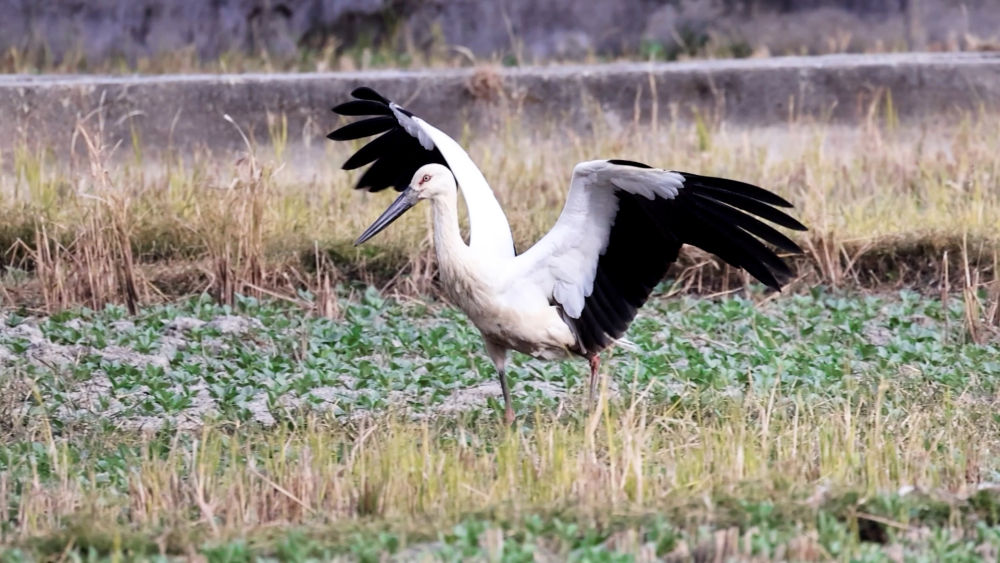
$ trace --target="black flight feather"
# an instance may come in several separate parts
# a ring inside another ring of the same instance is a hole
[[[680,172],[685,181],[675,198],[649,198],[615,188],[618,205],[606,248],[599,258],[591,295],[586,296],[579,320],[565,316],[577,337],[577,353],[591,357],[621,336],[677,257],[682,244],[690,244],[714,254],[732,266],[744,269],[762,283],[776,290],[792,275],[790,268],[767,244],[789,252],[802,252],[796,243],[760,219],[796,230],[806,230],[802,223],[774,207],[792,207],[784,198],[759,187],[736,181]],[[613,164],[643,168],[652,168],[644,164],[625,160],[609,160]]]
[[[391,109],[386,104],[375,101],[365,100],[353,100],[335,106],[332,110],[334,113],[345,116],[392,115]]]
[[[427,149],[422,146],[419,140],[409,133],[399,120],[413,117],[412,113],[398,106],[391,106],[388,99],[369,87],[359,87],[352,92],[353,100],[334,106],[333,111],[339,115],[364,117],[336,130],[328,135],[330,139],[338,141],[351,140],[380,135],[363,146],[343,164],[343,168],[348,170],[360,168],[370,164],[358,181],[356,188],[377,191],[392,187],[399,191],[405,189],[415,173],[421,166],[431,163],[448,164],[437,147]],[[400,117],[394,112],[395,108],[404,117]],[[411,130],[415,123],[408,123]]]
[[[351,93],[352,97],[363,100],[375,101],[388,106],[390,101],[371,88],[366,86],[355,88]]]
[[[359,139],[388,131],[398,124],[393,116],[379,116],[350,123],[330,133],[327,137],[332,140],[339,141]]]

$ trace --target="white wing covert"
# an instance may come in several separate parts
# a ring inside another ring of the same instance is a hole
[[[791,229],[806,230],[802,224],[774,207],[791,207],[787,201],[766,190],[741,182],[653,168],[643,164],[620,159],[583,162],[575,167],[566,204],[553,229],[516,260],[517,271],[550,291],[550,302],[559,306],[576,335],[580,354],[589,355],[600,351],[624,333],[637,311],[677,257],[682,244],[691,244],[714,254],[735,267],[743,268],[764,284],[776,289],[792,274],[788,267],[762,240],[788,252],[801,252],[797,244],[753,215]]]

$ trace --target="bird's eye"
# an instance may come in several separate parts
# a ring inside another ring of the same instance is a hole
[[[421,184],[430,181],[431,177],[430,176],[425,174],[422,178],[421,180]]]

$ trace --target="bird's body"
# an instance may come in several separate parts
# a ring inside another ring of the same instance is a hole
[[[484,339],[494,345],[545,359],[566,357],[576,342],[572,332],[559,313],[559,309],[551,304],[541,287],[527,282],[518,273],[524,255],[517,256],[478,250],[466,244],[462,237],[458,221],[457,192],[450,172],[443,165],[431,164],[422,168],[420,172],[449,185],[438,195],[428,198],[432,210],[433,238],[441,285],[450,301],[460,308],[480,331]]]
[[[345,170],[371,164],[357,186],[376,191],[392,185],[404,193],[359,237],[357,244],[365,242],[422,199],[429,200],[432,209],[433,237],[441,284],[449,299],[465,312],[482,334],[488,352],[499,373],[508,422],[514,418],[505,373],[507,352],[512,349],[544,360],[576,355],[590,359],[592,395],[596,379],[599,353],[621,336],[685,243],[713,253],[776,290],[791,273],[786,264],[758,238],[793,253],[800,250],[794,242],[754,216],[788,228],[805,230],[801,224],[775,207],[790,207],[785,200],[761,188],[734,181],[660,169],[627,160],[598,160],[579,163],[574,168],[566,204],[554,227],[525,253],[515,254],[509,225],[490,187],[463,149],[451,138],[368,88],[355,90],[355,100],[333,108],[343,115],[378,115],[349,124],[330,134],[332,140],[346,140],[384,133],[347,160]],[[469,214],[470,243],[463,240],[458,221],[458,189],[462,190]]]
[[[437,228],[434,237],[441,285],[450,301],[460,308],[481,332],[485,340],[493,344],[544,359],[556,359],[566,357],[575,345],[575,338],[570,328],[563,319],[557,307],[550,304],[541,290],[534,285],[521,283],[509,273],[517,258],[492,259],[476,256],[462,241],[460,236],[444,240]]]

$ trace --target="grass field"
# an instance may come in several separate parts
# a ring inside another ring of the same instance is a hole
[[[574,161],[615,156],[761,184],[790,199],[811,230],[798,238],[807,255],[794,259],[800,275],[783,294],[769,295],[696,251],[687,253],[605,364],[604,400],[593,414],[584,407],[581,362],[541,363],[515,354],[512,370],[519,423],[509,430],[499,422],[499,389],[476,332],[460,313],[437,299],[425,215],[412,213],[360,250],[350,243],[392,197],[351,192],[352,175],[336,170],[352,146],[298,147],[276,119],[269,144],[238,155],[152,153],[137,138],[123,144],[103,138],[95,120],[80,121],[76,156],[20,148],[0,158],[0,561],[203,557],[210,561],[344,559],[557,561],[752,560],[972,561],[997,558],[1000,542],[1000,281],[1000,191],[1000,116],[985,114],[901,125],[885,103],[855,127],[799,121],[769,128],[741,129],[713,121],[622,124],[621,129],[574,133],[543,123],[529,137],[514,116],[484,136],[461,135],[507,209],[520,250],[548,228],[560,209]]]
[[[239,561],[253,557],[378,559],[386,558],[609,561],[716,555],[750,558],[971,561],[996,555],[1000,546],[1000,338],[970,339],[961,297],[942,302],[910,291],[864,296],[823,289],[782,297],[655,298],[626,335],[634,345],[618,349],[606,364],[604,402],[593,416],[583,407],[583,362],[543,363],[515,355],[512,374],[520,423],[508,430],[500,422],[499,390],[476,333],[459,312],[430,300],[390,299],[360,287],[354,296],[339,295],[340,321],[305,315],[296,307],[241,298],[234,307],[221,307],[205,297],[149,308],[131,317],[120,307],[62,313],[41,320],[8,314],[0,327],[0,505],[6,508],[0,529],[1,559],[183,556],[198,553],[213,561]]]
[[[280,120],[275,120],[270,144],[241,155],[147,153],[137,138],[129,145],[102,138],[97,118],[79,123],[75,156],[22,148],[0,155],[0,258],[8,266],[0,300],[51,312],[78,304],[101,309],[106,303],[150,303],[206,291],[231,304],[236,293],[258,297],[276,295],[303,304],[295,292],[306,287],[327,303],[331,283],[359,279],[411,293],[429,292],[434,274],[424,216],[414,212],[360,250],[350,243],[387,204],[389,195],[352,192],[355,176],[337,169],[356,147],[330,143],[309,147],[291,144]],[[805,284],[976,288],[994,281],[1000,259],[1000,197],[995,188],[1000,172],[1000,115],[982,114],[899,124],[889,103],[873,106],[870,120],[852,126],[801,122],[767,128],[737,128],[705,118],[690,125],[668,120],[665,124],[630,123],[612,131],[601,126],[586,134],[567,131],[556,122],[524,126],[512,115],[486,135],[458,134],[492,183],[510,219],[518,248],[526,248],[549,228],[562,206],[574,162],[601,157],[622,157],[702,174],[739,178],[766,187],[789,199],[810,231],[798,240],[808,253],[798,266]],[[674,273],[699,288],[726,289],[742,283],[742,277],[720,276],[718,263],[689,252]]]

